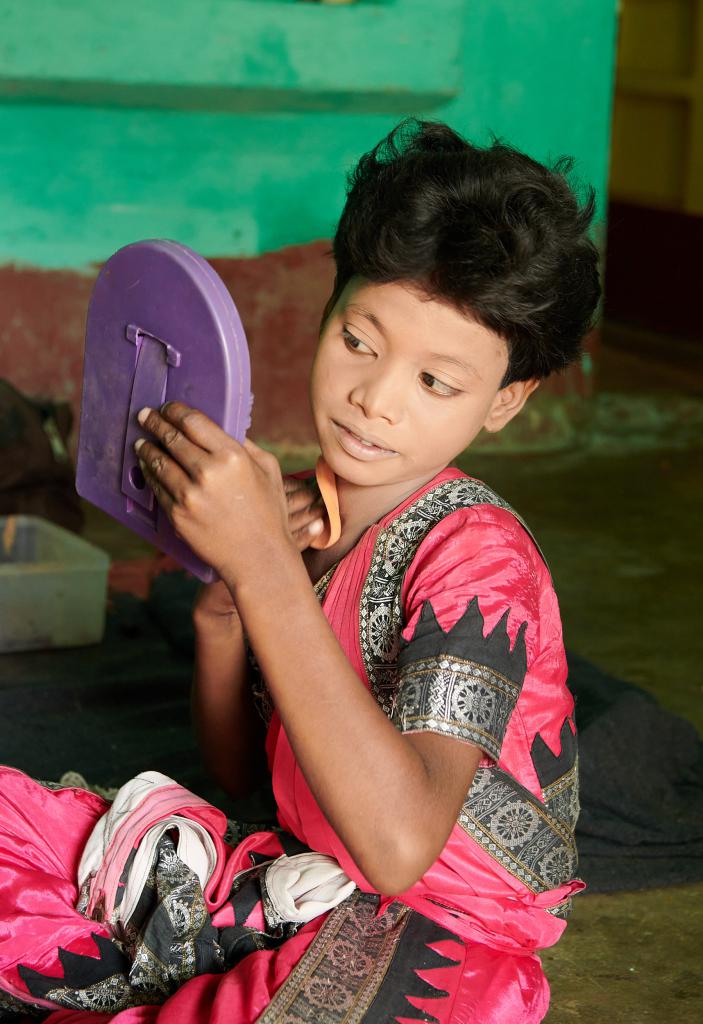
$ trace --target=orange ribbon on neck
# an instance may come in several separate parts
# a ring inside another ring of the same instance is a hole
[[[320,550],[329,548],[337,542],[341,535],[341,520],[335,474],[321,455],[317,462],[315,470],[316,479],[326,511],[326,517],[323,521],[324,525],[323,531],[312,540],[310,546]]]

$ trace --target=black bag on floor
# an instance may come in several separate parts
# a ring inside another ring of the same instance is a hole
[[[74,470],[67,447],[72,423],[72,414],[69,404],[25,396],[5,380],[0,380],[0,515],[23,514],[41,516],[75,532],[80,532],[83,524],[83,511],[74,484]]]

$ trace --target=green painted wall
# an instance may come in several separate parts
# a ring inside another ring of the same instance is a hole
[[[123,0],[117,12],[88,0],[0,0],[0,262],[83,269],[136,237],[173,236],[210,256],[250,255],[331,235],[343,199],[345,170],[406,112],[444,120],[479,142],[494,132],[543,160],[569,152],[578,158],[578,176],[606,192],[616,0],[390,0],[335,7],[281,0],[154,0],[150,5]]]

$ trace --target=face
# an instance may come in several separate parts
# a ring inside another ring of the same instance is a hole
[[[481,429],[498,430],[518,411],[537,382],[522,382],[500,389],[508,364],[508,347],[502,338],[445,303],[429,299],[405,283],[373,284],[355,278],[347,287],[323,327],[311,377],[311,397],[314,420],[323,455],[336,475],[356,485],[420,484],[432,478],[470,444]]]

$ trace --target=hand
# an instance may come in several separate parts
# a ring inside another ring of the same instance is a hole
[[[314,485],[314,477],[312,482],[291,477],[284,477],[283,484],[286,496],[288,513],[288,528],[300,552],[310,546],[312,540],[322,532],[323,526],[324,505],[318,492]]]
[[[138,417],[140,424],[154,435],[159,444],[140,439],[135,446],[145,478],[177,533],[203,561],[212,566],[231,588],[251,575],[272,570],[284,549],[295,550],[288,528],[288,509],[280,469],[274,456],[247,440],[241,446],[204,414],[177,402],[169,402],[159,412],[143,408]]]

